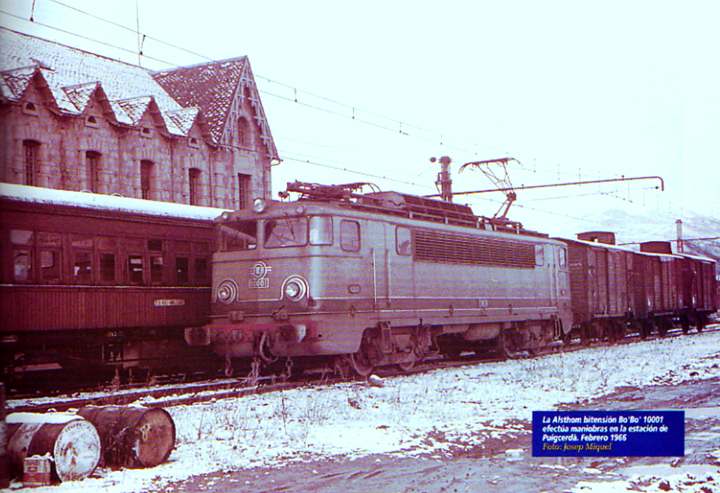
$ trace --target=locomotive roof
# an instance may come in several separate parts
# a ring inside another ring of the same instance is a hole
[[[155,216],[205,220],[214,220],[227,209],[215,208],[133,198],[84,192],[68,191],[14,184],[0,183],[0,199],[32,203],[80,207],[101,210],[130,212]]]
[[[287,184],[287,191],[301,193],[298,203],[311,203],[333,205],[339,208],[350,209],[389,216],[405,217],[411,219],[518,235],[548,238],[547,234],[525,229],[521,223],[502,218],[492,218],[475,215],[470,206],[446,201],[392,191],[379,191],[376,187],[366,183],[353,183],[334,185],[326,185],[294,181]],[[358,193],[366,184],[375,189],[372,193]]]

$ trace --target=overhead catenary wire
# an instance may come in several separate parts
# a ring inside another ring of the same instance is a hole
[[[293,90],[294,97],[288,97],[258,89],[262,93],[274,97],[346,118],[378,128],[405,136],[413,137],[429,141],[429,137],[424,137],[410,133],[406,129],[410,128],[440,137],[432,142],[450,149],[477,155],[477,150],[446,144],[444,137],[444,132],[434,129],[430,129],[373,111],[364,109],[358,105],[347,103],[303,89],[299,89],[295,86],[264,75],[255,73],[255,78]],[[138,37],[138,51],[132,50],[71,32],[32,19],[28,21],[46,28],[56,30],[65,34],[73,35],[85,40],[98,43],[160,63],[170,66],[179,66],[179,64],[147,55],[142,50],[142,43],[147,39],[207,61],[211,61],[215,58],[167,41],[152,35],[140,32],[139,25],[135,28],[114,21],[58,0],[45,0],[52,3],[134,34]],[[298,99],[298,93],[322,100],[343,108],[348,109],[349,113],[338,112],[328,108],[323,108]],[[393,123],[396,127],[376,123],[358,116],[360,113],[374,116]],[[29,20],[1,9],[0,12],[18,19],[27,21]]]
[[[383,130],[406,136],[413,136],[427,141],[427,139],[407,133],[403,128],[410,128],[430,132],[436,132],[406,122],[369,111],[362,110],[366,113],[375,115],[398,124],[400,128],[395,128],[359,118],[359,105],[352,105],[308,91],[298,91],[297,87],[256,73],[256,77],[271,83],[294,90],[295,95],[299,92],[337,105],[352,110],[350,115],[299,100],[295,97],[291,98],[264,90],[257,89],[263,94],[307,107],[314,110],[347,118]],[[76,33],[45,23],[33,19],[29,20],[0,8],[0,12],[11,17],[82,39],[135,55],[137,51]],[[397,183],[415,186],[423,186],[416,183],[368,173],[340,166],[328,165],[315,160],[303,160],[295,158],[288,158],[291,160],[324,167],[367,177],[383,179]],[[91,13],[57,0],[46,0],[48,1],[118,27],[139,36],[139,28],[135,29]],[[153,36],[143,33],[142,37],[206,60],[212,60],[212,58]],[[179,64],[140,52],[141,57],[172,67],[180,66]],[[579,220],[579,218],[551,212],[517,204],[515,206],[548,214],[552,214]],[[476,154],[478,152],[446,145],[444,134],[438,132],[440,144],[448,148],[456,149]]]

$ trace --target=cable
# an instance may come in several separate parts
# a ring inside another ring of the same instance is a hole
[[[295,97],[291,98],[264,91],[260,92],[289,102],[293,102],[307,107],[353,120],[381,129],[402,135],[410,136],[411,134],[402,128],[410,128],[427,133],[437,134],[440,138],[439,145],[459,151],[477,155],[477,150],[472,150],[444,143],[444,133],[434,129],[430,129],[372,111],[363,109],[358,106],[346,103],[306,90],[300,90],[289,84],[258,74],[254,74],[255,77],[280,86],[293,90],[295,94],[300,93],[334,104],[352,111],[351,116],[312,104],[302,102]],[[180,66],[178,64],[146,55],[141,51],[139,52],[81,35],[30,19],[32,23],[67,34],[73,35],[83,39],[136,55],[170,66]],[[46,0],[55,4],[137,35],[140,34],[138,30],[57,0]],[[142,33],[143,39],[148,39],[172,48],[192,55],[205,60],[212,61],[212,58],[181,46],[168,42],[156,37]],[[363,119],[358,118],[355,113],[360,110],[366,114],[375,116],[397,124],[398,128],[389,127]],[[28,21],[23,17],[1,10],[0,12],[23,21]],[[415,135],[415,137],[425,140],[429,139]]]
[[[370,111],[362,111],[398,124],[399,128],[397,129],[357,117],[358,107],[307,91],[303,90],[299,92],[352,110],[352,120],[380,129],[403,135],[428,140],[403,130],[403,126],[426,132],[437,132],[415,125],[406,123],[401,120],[389,117]],[[75,33],[31,19],[30,21],[22,17],[0,9],[1,13],[17,19],[39,25],[46,28],[93,42],[135,55],[136,51]],[[369,174],[343,167],[330,165],[316,161],[289,157],[288,160],[314,165],[369,177],[415,186],[424,186],[417,183],[394,179],[386,176]],[[348,118],[346,114],[301,101],[264,90],[258,90],[263,94],[337,116]],[[139,34],[137,30],[56,0],[48,0],[48,1],[126,30],[135,34]],[[211,58],[190,50],[149,35],[143,34],[143,36],[156,42],[207,60],[212,60]],[[299,90],[293,86],[255,73],[255,76],[270,83],[291,89],[297,94]],[[550,212],[517,204],[514,206],[548,214],[552,214],[579,220],[585,219]],[[179,65],[172,62],[140,53],[145,58],[173,67]],[[477,151],[472,151],[454,146],[449,146],[444,143],[444,135],[438,131],[441,140],[440,145],[477,155]],[[613,197],[617,199],[626,200],[618,197]]]
[[[407,185],[428,188],[428,186],[416,183],[396,179],[382,175],[377,175],[339,166],[332,165],[309,159],[305,159],[284,155],[284,160],[311,165],[334,170],[371,178],[381,179],[387,181]]]

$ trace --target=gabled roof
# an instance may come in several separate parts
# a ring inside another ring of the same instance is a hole
[[[229,123],[228,119],[237,96],[244,97],[245,90],[249,91],[251,105],[255,113],[254,118],[261,131],[261,138],[272,158],[277,158],[277,151],[275,147],[250,67],[249,60],[245,56],[199,64],[155,73],[153,77],[176,101],[185,106],[195,106],[199,107],[207,122],[213,141],[217,143],[228,143],[226,135]]]
[[[186,136],[196,122],[200,126],[204,136],[216,145],[223,142],[227,126],[226,121],[238,90],[249,86],[256,120],[261,129],[261,137],[271,157],[278,157],[246,57],[180,68],[155,74],[145,68],[61,44],[0,27],[0,100],[20,101],[34,79],[38,82],[54,111],[69,115],[82,115],[94,93],[107,100],[107,108],[116,123],[132,126],[138,124],[143,114],[149,110],[160,119],[160,125],[171,135]]]

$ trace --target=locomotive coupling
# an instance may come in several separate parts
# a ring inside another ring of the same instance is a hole
[[[184,334],[185,342],[191,346],[207,346],[213,344],[227,344],[256,341],[262,334],[274,341],[282,341],[286,343],[302,343],[308,335],[308,330],[310,323],[299,323],[261,323],[227,324],[213,324],[200,327],[190,327],[185,329]]]

